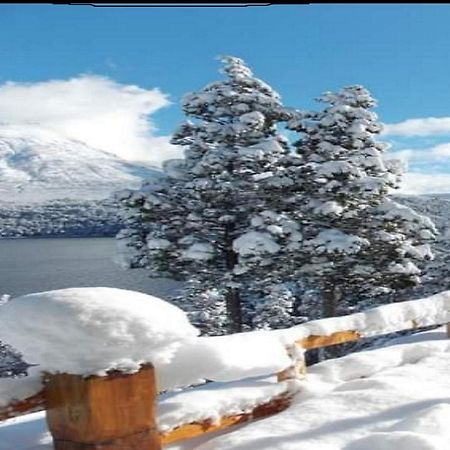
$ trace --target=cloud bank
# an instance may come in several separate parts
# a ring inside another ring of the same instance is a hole
[[[427,117],[410,119],[398,123],[384,124],[383,135],[387,141],[391,141],[392,146],[388,156],[402,160],[409,167],[403,177],[400,192],[407,194],[419,194],[450,193],[450,144],[448,140],[450,136],[450,117]]]
[[[444,173],[436,173],[434,174],[418,172],[408,172],[403,175],[403,178],[401,188],[398,192],[403,194],[416,195],[429,194],[446,193],[450,193],[450,174]]]
[[[168,136],[155,136],[156,129],[151,120],[151,115],[169,104],[167,97],[157,89],[148,90],[132,85],[123,85],[103,76],[84,75],[67,80],[52,80],[43,82],[27,83],[8,82],[0,86],[0,122],[23,125],[33,123],[61,134],[69,138],[80,140],[93,147],[108,151],[128,160],[148,161],[159,164],[166,159],[179,156],[179,149],[169,144]]]
[[[411,136],[427,136],[439,134],[450,134],[450,117],[446,117],[438,118],[430,117],[428,118],[423,118],[409,119],[402,122],[391,124],[384,124],[383,135],[389,135],[402,136],[406,137]]]

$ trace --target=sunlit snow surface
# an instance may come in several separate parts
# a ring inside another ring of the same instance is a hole
[[[312,449],[325,450],[445,450],[450,442],[450,387],[448,380],[450,365],[450,342],[443,329],[406,338],[396,339],[391,346],[350,355],[336,360],[329,360],[309,368],[308,379],[303,382],[292,406],[278,415],[251,423],[214,437],[208,435],[190,442],[166,447],[171,450],[239,450],[308,450]],[[161,427],[170,427],[180,418],[197,420],[199,415],[212,418],[247,407],[253,398],[270,397],[279,387],[270,388],[271,379],[231,384],[227,396],[225,384],[211,385],[192,391],[191,397],[187,394],[173,394],[161,402],[159,419]],[[6,421],[0,425],[0,450],[51,450],[51,444],[42,412]],[[170,404],[163,401],[177,404],[176,417],[163,411],[170,411]],[[199,400],[201,396],[205,411],[201,411]],[[254,389],[259,382],[261,389]]]

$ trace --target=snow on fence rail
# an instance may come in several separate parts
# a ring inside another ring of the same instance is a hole
[[[17,298],[0,308],[0,338],[23,351],[28,360],[33,355],[38,355],[41,363],[39,376],[0,380],[0,420],[40,410],[46,409],[49,428],[53,435],[56,449],[72,450],[81,446],[87,450],[107,441],[111,450],[128,445],[137,448],[159,449],[162,444],[193,437],[206,432],[226,428],[232,425],[279,412],[288,407],[295,392],[295,381],[305,374],[303,354],[307,350],[410,329],[450,323],[450,290],[422,299],[386,305],[351,315],[314,321],[283,330],[250,332],[218,337],[198,337],[182,312],[160,300],[139,293],[105,288],[85,288],[56,291]],[[219,420],[208,419],[173,423],[162,427],[155,414],[158,390],[198,383],[206,380],[230,381],[277,373],[279,382],[278,389],[258,399],[259,403],[245,410],[222,415]],[[45,382],[42,390],[41,377]]]

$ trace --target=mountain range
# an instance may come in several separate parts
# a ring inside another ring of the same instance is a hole
[[[99,200],[107,198],[115,191],[127,188],[137,188],[142,180],[161,176],[161,172],[158,168],[145,163],[131,162],[105,151],[91,147],[83,142],[71,139],[35,124],[20,125],[0,124],[0,202],[17,204],[32,204],[64,199],[73,200]]]

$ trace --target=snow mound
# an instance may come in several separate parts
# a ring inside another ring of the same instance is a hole
[[[194,449],[199,450],[364,450],[446,450],[450,441],[448,422],[450,409],[448,376],[450,341],[441,339],[445,332],[445,327],[435,331],[436,339],[430,340],[430,333],[424,333],[422,342],[404,344],[356,353],[337,359],[332,359],[309,367],[307,379],[299,382],[299,388],[290,407],[281,413],[260,421],[255,421],[241,428],[210,439]]]
[[[343,450],[391,450],[395,448],[397,450],[444,450],[448,449],[448,444],[444,440],[439,437],[424,435],[410,431],[400,431],[396,432],[384,432],[376,433],[358,440],[343,448]]]
[[[178,393],[172,393],[161,399],[158,405],[157,421],[159,430],[165,433],[182,425],[195,422],[210,421],[218,424],[221,418],[238,414],[249,413],[258,406],[269,402],[273,399],[288,394],[293,395],[298,387],[295,380],[277,382],[275,377],[225,383],[213,383]]]
[[[137,370],[142,363],[150,362],[156,365],[170,361],[182,341],[196,337],[199,331],[189,323],[185,313],[176,307],[158,298],[138,292],[109,288],[97,287],[95,288],[72,288],[25,295],[9,301],[0,308],[0,340],[11,345],[23,353],[25,360],[31,364],[38,364],[38,370],[52,372],[65,372],[75,374],[103,374],[108,370],[115,369],[131,372]]]
[[[158,386],[160,390],[171,390],[196,384],[201,384],[208,380],[222,382],[227,382],[276,373],[290,366],[292,362],[282,342],[278,339],[274,339],[269,332],[261,331],[222,336],[205,337],[183,342],[177,350],[173,358],[169,363],[157,366]]]
[[[444,324],[450,322],[450,291],[445,291],[425,298],[383,305],[363,312],[349,315],[316,320],[312,321],[286,329],[272,331],[272,335],[278,335],[288,344],[298,340],[306,338],[311,335],[319,335],[328,336],[334,333],[350,330],[356,331],[363,337],[368,337],[385,334],[412,328],[412,324],[415,328]]]
[[[220,434],[205,435],[193,440],[166,446],[167,450],[397,450],[447,450],[450,439],[448,420],[450,412],[450,393],[448,379],[450,340],[446,339],[446,331],[443,327],[432,332],[419,333],[411,343],[409,338],[396,338],[392,346],[353,354],[342,358],[328,360],[310,367],[307,379],[303,381],[276,383],[274,377],[248,380],[225,384],[213,383],[179,393],[164,394],[159,402],[157,420],[161,430],[167,431],[187,422],[206,420],[216,421],[218,417],[250,410],[255,405],[287,392],[296,393],[291,406],[277,415],[249,423],[242,427],[231,428]],[[0,422],[0,450],[52,450],[51,439],[48,433],[43,412]],[[198,354],[196,362],[204,355]]]

